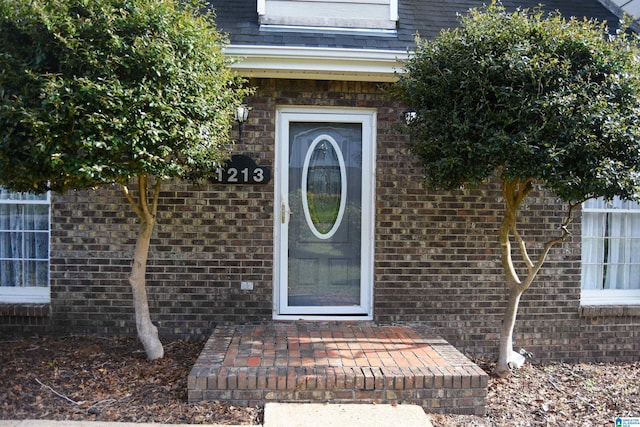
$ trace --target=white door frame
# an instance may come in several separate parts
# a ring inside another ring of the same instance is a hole
[[[327,108],[284,106],[276,108],[274,188],[274,297],[273,319],[332,320],[373,320],[374,247],[375,187],[376,130],[376,109],[342,108]],[[287,309],[288,239],[288,195],[287,191],[289,180],[288,158],[289,144],[289,123],[296,121],[327,123],[362,123],[362,171],[361,258],[361,305],[354,310],[340,307],[330,313],[313,312],[312,310],[295,310]]]

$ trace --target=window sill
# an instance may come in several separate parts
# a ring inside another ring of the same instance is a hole
[[[18,317],[41,318],[48,317],[50,313],[50,304],[36,304],[4,303],[0,303],[0,317]]]
[[[580,308],[580,313],[581,317],[585,318],[608,317],[640,317],[640,305],[582,305]]]
[[[581,289],[581,306],[640,306],[640,289],[615,289],[595,290]]]
[[[0,287],[0,304],[23,304],[27,305],[32,304],[46,304],[50,303],[50,287],[41,287],[29,286],[27,287]]]

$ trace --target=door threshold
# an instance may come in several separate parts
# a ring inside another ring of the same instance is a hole
[[[373,315],[346,315],[342,314],[338,315],[318,315],[302,314],[298,315],[288,314],[284,315],[273,313],[273,320],[285,320],[294,321],[298,320],[305,321],[373,321]]]

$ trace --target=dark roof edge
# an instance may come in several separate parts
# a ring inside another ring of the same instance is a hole
[[[626,15],[632,16],[624,12],[626,11],[611,0],[599,0],[597,1],[605,7],[612,13],[621,19]],[[640,18],[633,16],[632,17],[633,19],[630,26],[631,30],[637,33],[640,33]]]

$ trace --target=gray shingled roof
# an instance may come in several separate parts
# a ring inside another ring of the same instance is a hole
[[[344,34],[329,34],[306,32],[288,32],[260,31],[256,7],[256,0],[211,0],[210,3],[217,13],[216,24],[219,30],[229,35],[231,45],[237,45],[338,48],[357,49],[394,50],[405,51],[413,46],[414,36],[417,32],[424,38],[433,38],[442,28],[450,28],[458,25],[457,14],[464,13],[473,7],[478,7],[489,0],[472,1],[468,0],[399,0],[399,20],[397,36],[387,36]],[[510,10],[517,8],[532,8],[543,2],[543,9],[549,11],[559,10],[564,16],[585,17],[608,21],[612,26],[617,25],[619,19],[596,0],[504,0],[503,4]]]

